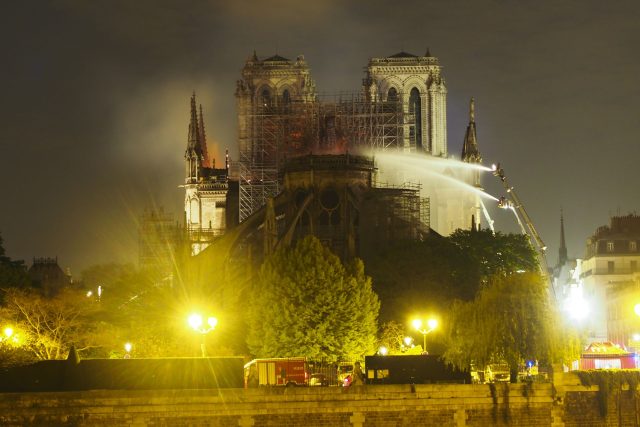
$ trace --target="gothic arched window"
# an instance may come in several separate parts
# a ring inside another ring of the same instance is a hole
[[[285,89],[282,94],[282,101],[284,105],[286,105],[290,104],[291,100],[290,93],[288,89]]]
[[[392,87],[388,90],[387,99],[387,101],[396,102],[398,101],[398,93],[396,88]]]
[[[271,92],[268,87],[264,87],[260,92],[260,101],[264,107],[267,107],[271,105]]]
[[[418,89],[414,87],[410,90],[409,106],[409,110],[414,116],[414,125],[410,127],[410,138],[413,146],[415,142],[416,150],[422,150],[422,123],[421,100],[420,93]]]

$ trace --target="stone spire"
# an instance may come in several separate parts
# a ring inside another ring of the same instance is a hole
[[[188,142],[187,151],[191,154],[192,152],[198,154],[202,154],[198,151],[200,151],[199,130],[197,114],[196,103],[196,96],[194,91],[191,98],[191,114],[189,126],[188,137]]]
[[[197,181],[200,177],[203,158],[200,141],[200,132],[198,124],[197,112],[196,108],[195,91],[191,98],[191,106],[187,148],[185,152],[186,182],[189,183]]]
[[[475,113],[474,98],[471,98],[470,102],[469,117],[469,123],[465,135],[462,153],[462,160],[471,163],[481,163],[482,159],[478,148],[475,123]]]
[[[200,148],[202,155],[203,160],[202,161],[202,167],[211,167],[210,159],[209,159],[206,141],[206,136],[204,122],[203,117],[203,113],[202,104],[200,104],[199,107],[198,133]]]
[[[560,217],[560,245],[559,250],[558,267],[562,266],[566,263],[568,259],[565,238],[563,212],[561,208]]]

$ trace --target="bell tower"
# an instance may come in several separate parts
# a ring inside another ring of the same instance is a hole
[[[188,139],[185,154],[185,212],[184,216],[185,226],[191,246],[191,254],[196,255],[203,250],[217,237],[224,234],[226,226],[226,201],[228,189],[228,169],[215,169],[215,160],[211,161],[208,155],[202,108],[201,104],[199,118],[196,106],[195,92],[191,98],[190,121],[188,131]]]
[[[364,87],[367,97],[383,101],[392,101],[399,100],[403,109],[403,147],[405,152],[424,152],[434,156],[447,157],[446,110],[446,100],[447,90],[438,59],[430,54],[428,48],[424,56],[419,56],[403,51],[385,58],[370,58],[364,81]]]
[[[265,204],[268,198],[276,195],[280,192],[278,174],[284,160],[285,154],[283,138],[278,132],[291,117],[294,104],[299,108],[303,104],[316,102],[315,82],[311,77],[309,68],[303,56],[299,55],[294,62],[277,54],[264,59],[259,59],[255,52],[247,61],[242,71],[242,78],[237,81],[236,94],[238,117],[239,176],[239,220],[242,221]]]

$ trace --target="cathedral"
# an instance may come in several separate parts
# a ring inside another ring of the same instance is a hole
[[[281,192],[281,172],[288,159],[304,154],[338,154],[348,152],[393,152],[421,154],[443,159],[449,158],[447,142],[446,98],[447,90],[439,60],[427,51],[423,57],[403,52],[386,57],[370,59],[360,89],[352,93],[335,96],[320,95],[304,57],[300,54],[294,62],[277,55],[260,60],[255,53],[246,62],[236,88],[238,119],[239,173],[239,220],[242,221],[266,203],[266,199]],[[432,181],[423,187],[423,196],[429,198],[431,207],[430,226],[441,234],[447,235],[459,228],[467,229],[480,220],[480,201],[479,196]],[[469,124],[461,152],[463,162],[480,164],[481,160],[476,138],[474,105],[472,100]],[[454,179],[480,189],[479,172],[454,170],[453,164],[444,172]]]
[[[445,185],[438,181],[420,184],[410,182],[407,171],[394,171],[404,182],[390,186],[380,181],[381,172],[375,164],[376,153],[395,153],[414,154],[449,161],[450,156],[447,141],[447,90],[439,60],[427,51],[423,57],[403,52],[386,57],[369,59],[360,88],[349,94],[329,95],[320,94],[304,56],[300,55],[293,61],[276,54],[261,60],[255,52],[246,61],[235,91],[237,109],[239,158],[233,162],[226,155],[224,168],[218,168],[208,154],[202,106],[197,107],[195,93],[192,97],[185,155],[184,230],[189,243],[191,255],[196,255],[231,228],[246,221],[259,211],[263,212],[269,200],[298,186],[290,182],[285,186],[285,176],[296,176],[286,166],[297,158],[305,157],[301,164],[308,165],[308,173],[331,170],[331,156],[337,156],[334,162],[352,171],[353,163],[366,164],[367,160],[356,156],[368,156],[374,163],[367,167],[365,185],[359,190],[345,184],[344,193],[340,193],[342,184],[334,184],[332,191],[339,190],[341,200],[360,200],[360,194],[387,194],[387,200],[395,206],[385,210],[402,219],[402,224],[413,224],[402,233],[389,229],[382,234],[419,237],[427,229],[446,236],[455,230],[480,226],[480,200],[476,193]],[[476,137],[474,104],[471,100],[469,122],[461,149],[462,162],[480,164],[481,160]],[[478,170],[455,167],[452,159],[451,166],[443,170],[447,177],[481,190]],[[307,224],[309,231],[315,234],[331,221],[317,217],[317,224]],[[360,215],[356,210],[350,214],[352,218],[344,230],[357,228]],[[345,237],[340,246],[345,254],[353,244]],[[289,210],[291,215],[308,219],[303,213]],[[378,218],[374,223],[390,223],[395,221]],[[381,199],[374,203],[379,213],[383,204]],[[324,186],[329,185],[330,177],[333,171],[323,179]],[[318,199],[329,190],[317,189]],[[327,207],[318,206],[318,212]]]

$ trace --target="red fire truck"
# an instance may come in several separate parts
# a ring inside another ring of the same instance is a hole
[[[281,358],[255,359],[245,365],[244,369],[245,387],[272,386],[297,386],[308,385],[310,375],[306,358],[302,357],[293,357],[289,358]]]

